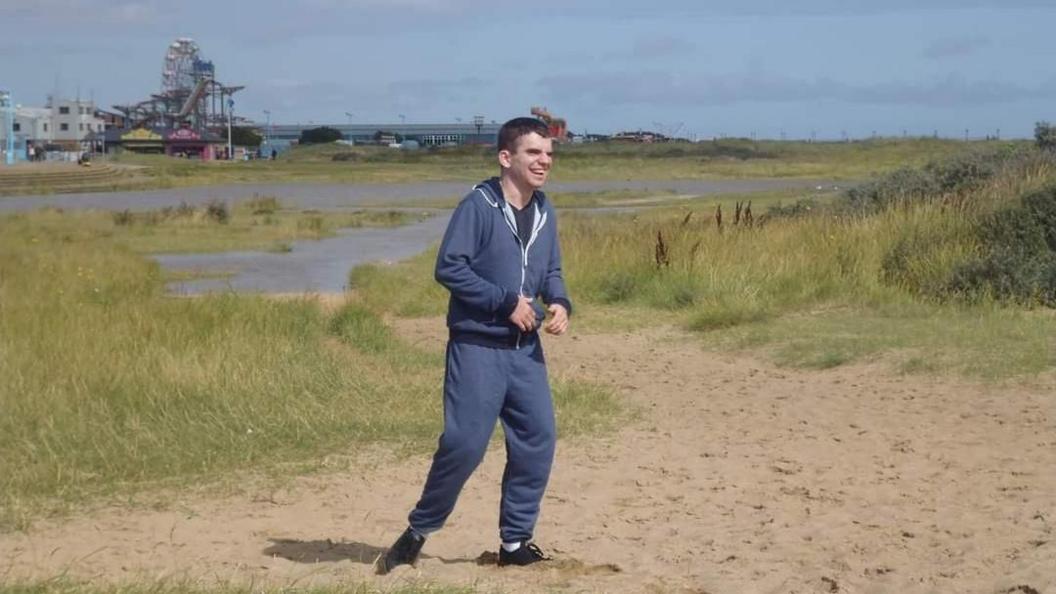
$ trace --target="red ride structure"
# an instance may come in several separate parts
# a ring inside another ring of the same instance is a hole
[[[548,127],[552,139],[559,142],[568,142],[568,137],[567,124],[565,119],[552,116],[545,107],[533,107],[531,109],[531,114],[541,119]]]

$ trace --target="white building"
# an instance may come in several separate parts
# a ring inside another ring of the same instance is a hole
[[[94,102],[77,100],[56,100],[49,97],[46,107],[28,107],[16,105],[13,129],[16,146],[24,150],[28,143],[35,146],[58,145],[64,150],[75,151],[87,148],[88,140],[103,133],[105,126],[103,119],[97,117]],[[0,121],[0,143],[6,141],[6,128]]]
[[[95,137],[92,133],[101,134],[104,130],[104,123],[102,119],[97,117],[94,102],[77,100],[57,100],[50,98],[46,107],[50,112],[50,136],[47,140],[52,143],[65,145],[82,144],[90,137]]]

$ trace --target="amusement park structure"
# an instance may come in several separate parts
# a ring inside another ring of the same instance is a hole
[[[545,107],[531,107],[531,114],[541,119],[549,128],[551,138],[560,142],[566,142],[568,139],[567,124],[565,119],[552,116]]]
[[[190,129],[200,134],[210,130],[218,131],[228,125],[229,110],[233,108],[232,96],[245,86],[227,86],[216,80],[214,64],[200,57],[200,48],[191,38],[178,38],[169,45],[164,60],[161,79],[161,91],[140,102],[127,105],[115,105],[114,108],[126,117],[127,127],[161,130]]]

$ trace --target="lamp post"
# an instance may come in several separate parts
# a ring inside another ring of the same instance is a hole
[[[232,121],[234,105],[233,98],[229,98],[227,103],[228,107],[228,120],[227,125],[228,139],[227,146],[228,160],[233,160],[232,133]]]
[[[474,124],[476,128],[477,132],[478,140],[479,142],[479,138],[483,124],[485,119],[483,115],[474,115]]]
[[[5,149],[5,161],[6,165],[14,165],[14,111],[15,111],[10,91],[0,90],[0,111],[3,111],[4,117]]]
[[[270,110],[262,110],[266,117],[265,137],[264,143],[270,147],[271,127],[271,114]]]

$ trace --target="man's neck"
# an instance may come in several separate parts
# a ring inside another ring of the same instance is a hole
[[[535,190],[529,186],[521,187],[508,177],[502,176],[499,181],[505,200],[519,210],[525,208],[530,201]]]

